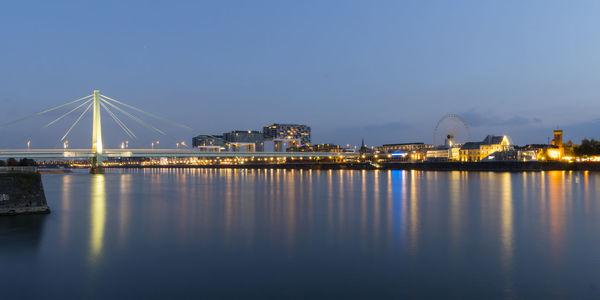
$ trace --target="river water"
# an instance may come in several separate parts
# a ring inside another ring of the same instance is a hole
[[[342,298],[375,299],[400,298],[445,299],[600,299],[600,173],[563,171],[510,173],[477,172],[250,170],[205,169],[109,169],[105,175],[90,175],[84,172],[43,175],[43,183],[52,213],[44,216],[0,217],[0,298],[92,298],[103,299],[126,298],[235,298],[239,299],[294,298]]]

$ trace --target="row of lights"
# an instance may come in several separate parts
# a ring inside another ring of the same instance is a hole
[[[121,149],[124,149],[129,148],[129,144],[128,146],[129,141],[128,140],[121,143]],[[178,150],[180,145],[186,147],[187,147],[187,144],[184,142],[186,141],[183,141],[179,143],[176,143],[176,147]],[[160,143],[161,142],[157,140],[156,142],[152,142],[151,145],[151,147],[153,150],[156,144],[157,148]],[[69,144],[69,140],[67,140],[63,142],[63,148],[66,149],[68,148]],[[30,149],[31,142],[29,139],[27,142],[27,146],[28,152]],[[349,144],[347,144],[347,147],[349,147]],[[356,148],[356,146],[353,147]]]

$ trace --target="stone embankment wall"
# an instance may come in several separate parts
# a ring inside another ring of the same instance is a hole
[[[0,167],[0,215],[32,214],[33,213],[49,213],[50,210],[47,204],[41,179],[41,176],[36,167]]]

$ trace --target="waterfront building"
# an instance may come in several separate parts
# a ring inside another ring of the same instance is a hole
[[[262,132],[249,130],[251,131],[232,130],[234,131],[227,132],[221,135],[199,135],[192,138],[192,146],[201,150],[208,151],[217,151],[228,150],[237,151],[243,148],[250,152],[260,152],[264,151],[264,140]]]
[[[405,160],[417,161],[421,161],[426,158],[426,154],[428,150],[433,149],[433,145],[425,144],[421,142],[417,142],[413,143],[406,143],[386,144],[378,146],[374,149],[380,153],[387,154],[392,158],[396,157],[401,157]]]
[[[199,135],[192,138],[192,145],[194,148],[198,148],[205,151],[210,150],[215,151],[219,151],[224,149],[226,145],[225,141],[222,135]]]
[[[527,161],[534,161],[538,160],[538,158],[535,152],[536,151],[526,150],[520,150],[522,151],[518,151],[518,160]]]
[[[521,147],[516,147],[517,150],[519,150],[521,160],[533,160],[533,159],[542,161],[547,160],[560,160],[564,158],[568,158],[569,155],[573,155],[572,142],[563,143],[563,130],[558,129],[553,131],[553,138],[550,144],[531,144]]]
[[[536,161],[553,160],[557,160],[561,159],[560,154],[558,147],[551,145],[529,145],[522,147],[515,147],[512,149],[505,151],[501,151],[495,152],[489,155],[481,161]]]
[[[344,152],[344,150],[340,145],[330,144],[318,144],[314,145],[307,145],[296,147],[297,146],[291,147],[290,147],[286,150],[289,152]]]
[[[425,151],[431,149],[433,149],[433,145],[425,144],[421,142],[417,142],[415,143],[408,143],[386,144],[376,147],[376,150],[380,151],[381,153],[402,152],[410,153],[416,151]]]
[[[491,161],[505,161],[530,160],[532,159],[527,159],[524,157],[528,157],[532,158],[530,152],[525,151],[525,152],[513,149],[509,149],[511,150],[502,151],[498,151],[491,154],[481,160],[482,162]]]
[[[249,130],[245,131],[238,130],[234,130],[223,134],[223,138],[229,147],[234,151],[238,151],[242,148],[245,147],[248,152],[260,152],[264,151],[264,137],[262,132],[258,131]]]
[[[462,145],[459,151],[459,160],[463,162],[475,162],[480,161],[494,152],[505,151],[509,150],[510,144],[509,140],[507,136],[498,136],[488,135],[483,141],[479,142],[468,142]]]
[[[425,160],[428,161],[458,161],[460,156],[460,148],[458,147],[444,146],[440,146],[433,149],[426,151]]]
[[[545,158],[549,160],[559,160],[562,158],[563,154],[563,149],[561,148],[556,147],[552,148],[548,148],[546,149]]]
[[[311,139],[311,129],[308,125],[294,124],[276,124],[278,123],[263,127],[263,136],[265,141],[273,141],[275,146],[275,151],[279,152],[284,150],[282,144],[287,143],[289,147],[297,147],[306,145],[310,145]]]
[[[560,151],[558,147],[553,145],[543,144],[529,144],[525,146],[515,146],[515,148],[519,153],[520,160],[541,160],[539,161],[548,160],[556,160],[560,159]]]

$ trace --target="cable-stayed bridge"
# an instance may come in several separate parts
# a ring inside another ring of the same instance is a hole
[[[285,157],[289,158],[330,157],[357,157],[358,153],[348,152],[230,152],[226,151],[216,152],[207,152],[194,149],[103,149],[102,158],[117,158],[130,157],[145,158],[168,157],[192,157],[215,158],[252,157]],[[13,158],[95,158],[99,154],[89,149],[67,149],[63,150],[59,149],[6,149],[0,151],[0,159]]]
[[[123,102],[106,96],[95,90],[92,94],[63,104],[7,123],[0,125],[1,128],[60,109],[74,107],[62,115],[45,125],[45,129],[75,112],[81,112],[62,137],[60,142],[65,142],[72,131],[87,113],[91,110],[92,116],[92,141],[90,149],[29,149],[4,149],[0,149],[0,159],[15,158],[49,159],[54,158],[60,159],[64,158],[75,159],[91,159],[91,165],[90,172],[95,173],[102,172],[102,163],[104,158],[119,158],[130,157],[143,158],[176,157],[221,158],[251,157],[264,158],[273,157],[298,158],[311,157],[315,158],[332,157],[357,157],[359,153],[347,152],[236,152],[210,152],[192,148],[184,149],[105,149],[102,138],[103,134],[101,118],[101,111],[104,110],[123,131],[129,138],[138,139],[135,134],[118,115],[115,111],[146,128],[161,135],[167,135],[164,131],[138,117],[135,113],[140,113],[146,116],[166,122],[176,126],[192,130],[189,126],[176,123]],[[181,146],[187,146],[183,142]]]

